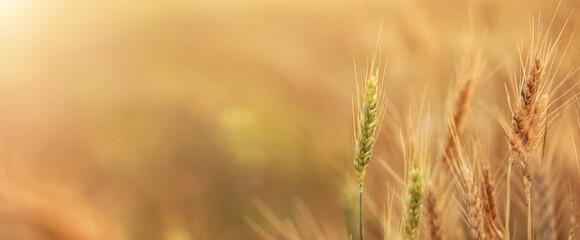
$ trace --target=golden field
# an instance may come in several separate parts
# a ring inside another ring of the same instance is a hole
[[[420,136],[426,139],[427,168],[440,159],[461,84],[468,64],[475,64],[478,72],[460,139],[470,157],[472,144],[481,144],[481,155],[488,159],[496,187],[496,198],[503,225],[506,206],[506,176],[509,154],[508,127],[519,89],[511,83],[519,80],[532,41],[531,31],[543,23],[540,34],[550,42],[560,39],[547,75],[545,91],[551,92],[544,154],[553,164],[549,187],[554,201],[557,239],[567,239],[570,228],[571,201],[580,199],[580,172],[575,145],[580,144],[579,105],[576,99],[580,75],[574,72],[580,65],[580,38],[573,33],[580,24],[580,1],[545,1],[452,0],[318,1],[234,1],[66,1],[0,0],[0,239],[175,240],[208,239],[259,239],[270,236],[274,239],[358,239],[357,180],[353,162],[353,101],[356,97],[355,75],[370,62],[379,38],[381,69],[384,65],[386,111],[365,180],[365,239],[399,239],[401,235],[384,232],[389,208],[395,229],[401,218],[405,189],[399,180],[406,175],[401,135],[418,126],[430,126]],[[520,172],[514,167],[511,180],[510,232],[514,239],[526,239],[526,209]],[[452,236],[470,237],[464,221],[459,215],[448,218],[442,228]],[[452,178],[443,183],[451,188],[445,201],[456,211],[463,204]],[[418,239],[429,239],[426,225]]]

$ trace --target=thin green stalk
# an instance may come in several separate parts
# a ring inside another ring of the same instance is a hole
[[[359,185],[359,226],[360,236],[360,240],[363,240],[363,202],[362,198],[363,194],[363,185],[361,182]]]
[[[510,196],[510,185],[511,187],[510,179],[512,167],[512,162],[510,161],[508,168],[506,186],[506,197],[505,222],[506,228],[505,226],[506,235],[505,233],[506,240],[510,240],[510,207],[511,203]]]

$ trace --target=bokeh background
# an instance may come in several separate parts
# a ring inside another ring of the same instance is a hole
[[[384,132],[375,152],[376,161],[367,174],[368,198],[383,209],[388,185],[397,184],[379,162],[388,162],[396,172],[403,169],[397,132],[408,121],[407,114],[420,106],[422,93],[427,90],[434,154],[441,145],[460,76],[460,66],[474,49],[480,53],[482,71],[466,126],[467,137],[479,128],[488,140],[495,169],[500,168],[508,147],[498,120],[509,113],[504,86],[519,69],[518,46],[528,46],[530,17],[540,13],[548,36],[555,38],[572,12],[580,7],[579,1],[562,1],[551,30],[546,30],[558,1],[443,0],[295,1],[240,0],[148,1],[72,1],[0,0],[0,239],[154,239],[177,240],[204,239],[260,239],[255,226],[271,229],[274,217],[286,224],[299,216],[303,228],[319,228],[330,239],[348,239],[354,219],[348,215],[348,205],[355,205],[355,175],[352,166],[352,100],[355,93],[355,60],[358,67],[365,67],[380,36],[381,63],[387,62],[385,86],[389,103]],[[558,80],[580,63],[580,42],[573,38],[556,76]],[[562,35],[564,47],[580,22],[580,14],[573,14]],[[381,230],[369,228],[369,238],[381,236]],[[579,80],[575,74],[566,87]]]

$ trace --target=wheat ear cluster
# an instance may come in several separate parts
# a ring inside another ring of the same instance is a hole
[[[512,153],[512,158],[509,165],[513,164],[513,160],[517,160],[521,171],[525,177],[531,179],[529,171],[529,159],[526,155],[535,147],[533,143],[537,136],[538,130],[538,126],[541,122],[538,118],[546,109],[548,100],[544,100],[543,109],[542,106],[536,106],[539,97],[540,87],[544,70],[543,62],[538,54],[530,64],[530,69],[523,82],[520,95],[517,101],[517,105],[511,123],[510,146]]]
[[[471,238],[481,240],[486,238],[484,219],[484,213],[482,199],[480,192],[477,190],[479,189],[475,179],[474,173],[466,167],[463,167],[461,172],[462,184],[462,191],[464,200],[466,203],[467,224]]]
[[[557,239],[557,219],[554,203],[554,193],[553,184],[550,184],[550,176],[544,171],[538,171],[534,178],[533,192],[534,200],[533,208],[534,224],[534,230],[538,239],[544,239],[548,240]]]
[[[510,169],[515,160],[522,174],[525,193],[525,203],[529,208],[531,201],[531,192],[532,180],[531,161],[538,158],[536,150],[538,146],[537,142],[540,137],[541,127],[545,121],[548,102],[547,95],[542,96],[538,105],[540,86],[542,79],[542,75],[544,71],[544,64],[539,54],[535,56],[529,67],[529,71],[523,82],[520,97],[517,102],[516,110],[511,123],[510,146],[512,156],[510,159]]]
[[[493,237],[494,235],[493,239],[504,239],[502,226],[499,217],[499,213],[495,198],[495,188],[493,180],[491,179],[489,167],[485,166],[482,170],[482,190],[484,197],[485,223],[486,221],[488,231]]]
[[[375,67],[376,51],[372,63],[365,73],[363,77],[362,99],[360,99],[358,81],[357,82],[357,111],[355,114],[353,109],[355,133],[354,166],[356,170],[359,189],[359,238],[363,240],[363,182],[373,151],[380,127],[378,124],[382,118],[384,112],[385,106],[380,100],[382,96],[381,92],[382,88],[382,81],[379,81],[379,71]],[[360,102],[362,100],[362,105]]]
[[[485,196],[486,201],[485,202],[485,209],[487,213],[486,216],[489,216],[489,220],[494,223],[499,220],[498,219],[498,211],[497,206],[495,200],[495,188],[490,176],[489,169],[490,168],[486,167],[482,170],[483,182],[483,188]]]
[[[430,239],[435,240],[442,240],[441,227],[441,217],[439,212],[437,201],[435,194],[431,188],[431,183],[430,186],[426,191],[425,204],[425,212],[427,220],[429,227],[429,233]]]
[[[526,197],[526,205],[530,205],[531,200],[532,182],[532,165],[539,165],[542,155],[538,151],[541,147],[540,140],[543,139],[543,130],[547,120],[547,112],[549,97],[548,99],[548,94],[544,94],[537,102],[536,106],[534,106],[533,113],[530,117],[530,123],[526,138],[525,153],[521,154],[518,163],[522,174]]]
[[[357,177],[359,184],[362,184],[364,177],[366,173],[366,169],[370,161],[375,142],[378,117],[377,112],[379,104],[379,98],[378,94],[379,90],[379,84],[378,77],[374,75],[370,75],[366,82],[366,86],[364,90],[362,107],[358,123],[358,131],[355,142],[356,141],[354,162],[354,166],[357,172]]]
[[[406,235],[406,239],[416,239],[419,234],[420,222],[423,211],[424,189],[424,181],[422,173],[420,168],[412,168],[407,188],[406,209],[404,227]]]
[[[518,99],[516,109],[513,116],[511,124],[510,147],[514,153],[523,154],[525,151],[524,147],[527,147],[527,143],[529,138],[529,127],[532,121],[532,117],[540,86],[544,69],[543,63],[539,55],[536,55],[530,66],[530,69],[523,83],[521,90],[521,95]]]
[[[453,155],[456,147],[455,138],[461,134],[462,127],[467,113],[469,109],[469,105],[471,101],[474,86],[474,82],[475,76],[470,76],[467,80],[464,85],[459,94],[459,97],[456,102],[455,111],[451,125],[445,143],[443,153],[445,153],[441,156],[442,162],[448,161]]]

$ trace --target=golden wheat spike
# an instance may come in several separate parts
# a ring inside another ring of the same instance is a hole
[[[438,205],[436,195],[433,191],[429,183],[429,187],[426,192],[425,203],[425,213],[429,230],[429,238],[432,240],[439,240],[443,239],[441,232],[441,218],[439,210],[437,207]]]

